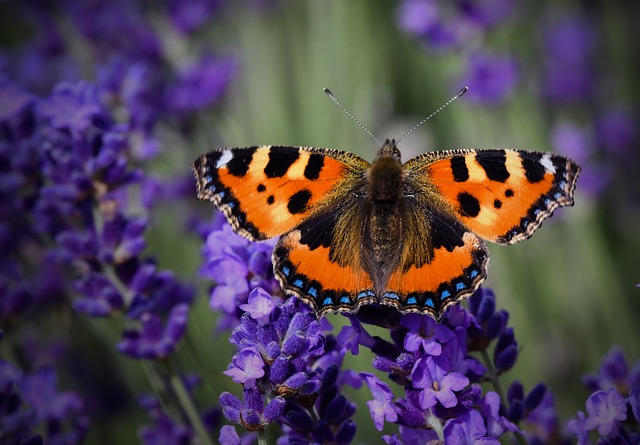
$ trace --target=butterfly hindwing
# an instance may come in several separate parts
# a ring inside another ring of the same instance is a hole
[[[412,159],[405,164],[406,171],[418,180],[426,182],[468,228],[483,238],[501,244],[511,244],[528,238],[557,207],[573,205],[573,192],[580,167],[572,161],[560,155],[550,153],[500,149],[488,150],[459,150],[432,152]]]
[[[471,295],[486,278],[489,257],[485,244],[478,236],[471,232],[453,215],[449,215],[437,207],[423,203],[415,210],[420,210],[423,214],[411,213],[405,214],[405,220],[425,218],[428,226],[430,251],[428,261],[419,261],[411,255],[403,255],[403,259],[391,275],[386,285],[386,291],[379,297],[382,304],[394,306],[402,312],[411,312],[426,313],[439,320],[448,307]],[[403,241],[405,251],[413,251],[415,243],[414,234],[408,234]]]
[[[351,233],[345,233],[338,227],[347,221],[341,219],[355,216],[354,212],[349,212],[352,206],[344,202],[311,217],[293,230],[281,237],[274,250],[272,258],[276,277],[286,292],[297,296],[309,304],[320,315],[330,311],[356,311],[360,305],[376,301],[373,285],[369,275],[360,265],[360,239],[355,225],[350,225]],[[350,202],[349,197],[344,198]]]
[[[294,228],[315,211],[336,199],[356,173],[367,167],[368,163],[355,155],[337,150],[300,147],[260,146],[240,148],[228,148],[210,152],[196,159],[193,166],[197,182],[198,198],[211,200],[225,215],[235,232],[251,240],[264,240],[283,234]]]

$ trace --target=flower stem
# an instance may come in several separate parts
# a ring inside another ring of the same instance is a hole
[[[178,375],[172,373],[170,380],[170,384],[178,399],[190,423],[193,428],[198,439],[198,443],[202,445],[213,445],[199,415],[190,395],[186,389],[182,380]]]
[[[439,440],[443,442],[444,444],[444,437],[443,428],[441,423],[439,419],[432,413],[431,409],[429,409],[429,413],[427,419],[427,423],[433,430],[437,435]]]
[[[265,426],[264,428],[258,431],[258,445],[268,445],[268,426]]]
[[[487,349],[482,349],[481,354],[485,365],[488,371],[489,380],[491,381],[495,391],[497,392],[502,402],[506,407],[507,401],[506,394],[503,386],[499,378],[498,374],[488,353]],[[522,433],[515,431],[513,433],[517,440],[519,444],[523,445],[527,445],[526,439]]]

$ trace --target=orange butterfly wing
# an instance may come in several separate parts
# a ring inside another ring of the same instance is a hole
[[[262,146],[256,147],[223,149],[200,156],[194,163],[193,168],[197,183],[198,198],[212,201],[225,215],[235,232],[251,240],[262,240],[282,235],[273,252],[274,274],[287,294],[299,296],[321,314],[330,310],[349,310],[374,300],[371,281],[368,274],[358,266],[359,244],[354,247],[356,251],[348,259],[331,257],[330,247],[335,247],[333,232],[337,217],[351,196],[351,190],[361,179],[369,163],[350,153],[329,149],[297,147]]]
[[[460,150],[432,152],[412,159],[405,164],[408,174],[428,183],[467,227],[484,239],[501,244],[511,244],[530,237],[546,218],[550,217],[557,207],[573,205],[573,193],[580,168],[576,163],[565,157],[552,153],[496,149],[492,150]]]
[[[311,214],[334,200],[343,183],[357,172],[366,168],[368,163],[355,155],[336,150],[298,147],[260,146],[259,147],[229,148],[210,152],[197,158],[194,163],[193,168],[197,183],[197,198],[212,201],[225,215],[230,224],[237,233],[253,241],[273,238],[291,230]]]

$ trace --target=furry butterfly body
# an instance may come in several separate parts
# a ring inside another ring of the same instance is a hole
[[[487,276],[488,254],[484,240],[507,245],[528,238],[557,207],[571,205],[579,166],[565,157],[549,153],[501,149],[489,150],[457,150],[430,152],[403,163],[395,141],[386,140],[372,164],[350,153],[332,149],[268,146],[222,149],[201,156],[193,163],[199,198],[212,201],[225,215],[235,232],[254,241],[281,236],[273,252],[274,273],[285,292],[303,299],[320,315],[330,311],[356,311],[364,304],[376,303],[394,306],[402,312],[427,313],[438,320],[450,306],[473,293]]]

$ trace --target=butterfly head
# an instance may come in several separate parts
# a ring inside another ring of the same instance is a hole
[[[399,163],[401,162],[401,151],[397,148],[395,139],[386,139],[384,143],[377,153],[376,160],[377,161],[384,157],[391,157]]]

